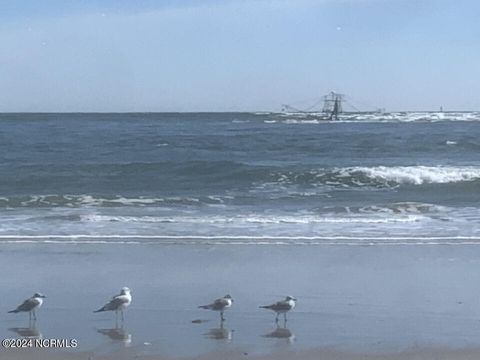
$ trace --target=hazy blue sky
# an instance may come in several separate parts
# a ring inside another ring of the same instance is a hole
[[[294,103],[318,97],[331,90],[341,91],[360,103],[372,104],[389,110],[408,109],[437,109],[441,104],[446,109],[480,109],[480,1],[402,0],[168,0],[161,1],[91,0],[0,0],[0,111],[233,111],[280,110],[280,103]]]

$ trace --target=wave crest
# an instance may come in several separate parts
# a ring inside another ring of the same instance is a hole
[[[447,183],[468,182],[480,179],[480,167],[466,166],[467,167],[454,166],[375,166],[373,167],[356,167],[336,168],[329,170],[325,169],[300,172],[291,172],[275,174],[277,183],[288,185],[308,185],[315,186],[324,185],[336,187],[361,187],[365,186],[378,187],[395,187],[401,185],[446,184]]]
[[[419,185],[426,184],[439,184],[472,181],[480,178],[480,168],[476,167],[467,167],[439,166],[435,167],[431,166],[403,166],[391,167],[379,166],[377,167],[363,167],[353,168],[352,173],[358,172],[365,175],[369,178],[390,183]]]
[[[165,207],[174,206],[187,206],[218,205],[223,203],[223,198],[215,196],[191,197],[150,197],[146,196],[132,197],[127,197],[119,195],[113,196],[96,196],[84,194],[80,195],[64,194],[66,195],[54,194],[48,195],[38,195],[24,196],[0,197],[0,208],[35,207],[116,207],[138,207],[155,206]]]

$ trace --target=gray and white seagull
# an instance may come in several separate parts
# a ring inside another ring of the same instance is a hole
[[[36,315],[35,310],[40,307],[41,307],[43,303],[43,299],[46,298],[43,294],[39,293],[35,293],[32,297],[26,300],[15,309],[8,312],[9,313],[29,312],[29,317],[31,321],[32,316],[33,314],[33,319],[36,320]]]
[[[271,310],[275,312],[276,313],[276,317],[275,321],[278,322],[279,313],[280,314],[284,314],[284,321],[286,322],[287,320],[286,313],[295,308],[296,303],[297,299],[291,296],[286,296],[285,300],[279,301],[275,303],[270,305],[260,306],[260,308],[263,308]]]
[[[131,304],[132,300],[131,292],[128,287],[123,287],[118,295],[114,296],[110,301],[101,308],[95,311],[95,313],[107,311],[115,311],[116,316],[118,317],[118,313],[120,310],[123,322],[124,320],[124,310]]]
[[[224,311],[231,307],[233,303],[233,300],[231,296],[227,294],[222,298],[216,299],[213,303],[206,305],[199,306],[199,308],[212,310],[215,311],[219,311],[220,315],[221,321],[225,321],[224,315]]]

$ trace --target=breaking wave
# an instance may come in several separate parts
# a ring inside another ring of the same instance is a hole
[[[358,122],[364,123],[373,122],[430,122],[453,121],[480,121],[480,112],[392,112],[388,113],[346,113],[340,114],[338,119],[334,120],[327,119],[325,113],[282,113],[275,116],[276,121],[286,124],[316,124],[325,123]],[[270,115],[268,119],[264,120],[265,123],[271,123]]]
[[[415,186],[433,184],[471,183],[480,179],[480,167],[466,166],[377,166],[370,167],[361,166],[340,168],[296,170],[276,172],[266,168],[259,169],[254,177],[249,166],[245,175],[248,181],[244,186],[250,187],[250,192],[225,192],[220,190],[215,194],[199,196],[194,194],[190,195],[157,197],[147,196],[130,197],[121,195],[58,194],[35,195],[0,197],[0,208],[71,207],[139,207],[222,206],[236,201],[249,202],[265,201],[265,197],[261,198],[257,196],[259,192],[266,194],[268,200],[287,198],[294,196],[308,197],[321,195],[318,191],[309,192],[308,188],[320,188],[320,190],[343,189],[397,188],[401,186]],[[237,174],[233,181],[237,180],[242,174]]]
[[[404,223],[420,221],[421,217],[417,215],[408,215],[400,217],[382,217],[352,216],[348,217],[328,216],[262,216],[258,215],[246,216],[236,216],[226,217],[222,216],[196,217],[189,216],[177,217],[136,216],[87,215],[79,217],[82,221],[93,222],[109,222],[132,223],[167,223],[190,224],[230,225],[238,226],[252,224],[268,225],[279,224],[296,224],[300,225],[317,224],[375,224]]]
[[[187,206],[192,205],[196,206],[207,205],[218,205],[223,203],[223,199],[215,196],[191,197],[142,197],[108,196],[78,195],[68,195],[51,194],[49,195],[36,195],[26,196],[0,197],[0,208],[35,207],[46,207],[44,208],[56,207],[124,207],[171,206],[182,205]]]
[[[480,179],[480,167],[466,166],[390,166],[375,166],[373,167],[352,167],[315,170],[311,170],[303,172],[289,172],[276,174],[278,182],[284,184],[325,185],[343,187],[360,187],[364,186],[381,187],[392,187],[404,185],[441,184],[463,182],[470,182]]]
[[[377,181],[388,183],[421,185],[422,184],[439,184],[472,181],[480,178],[480,167],[474,167],[439,166],[438,167],[426,166],[399,166],[391,167],[380,166],[376,167],[359,167],[347,169],[347,172],[354,176],[357,174],[364,174],[370,179]]]

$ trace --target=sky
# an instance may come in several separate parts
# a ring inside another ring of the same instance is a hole
[[[331,90],[347,94],[351,103],[361,110],[384,108],[388,111],[409,110],[437,110],[441,105],[446,110],[480,110],[480,1],[403,0],[131,0],[0,0],[0,112],[100,112],[173,111],[279,111],[284,103],[306,108]]]

